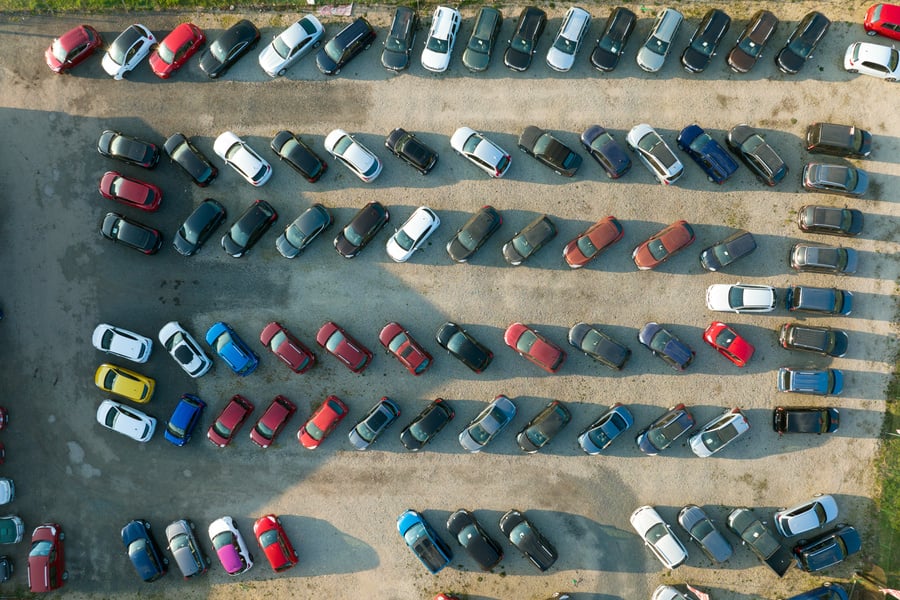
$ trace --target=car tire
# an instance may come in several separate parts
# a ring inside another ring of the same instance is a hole
[[[145,521],[144,524],[146,529],[149,530],[151,529],[151,524],[149,522]]]
[[[892,77],[887,77],[889,78],[885,78],[885,81],[890,82],[895,82],[896,80],[896,79]]]
[[[865,33],[869,36],[873,36],[877,35],[877,32],[873,30],[869,30]]]
[[[847,69],[847,72],[852,73],[858,73],[858,70],[856,69]]]
[[[278,76],[282,76],[286,73],[286,69],[280,69],[277,74]]]
[[[65,539],[65,534],[64,532],[60,532],[59,538],[61,541]]]
[[[64,582],[65,581],[67,580],[69,576],[68,571],[63,571],[61,578]]]

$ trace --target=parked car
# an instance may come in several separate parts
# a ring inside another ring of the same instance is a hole
[[[536,51],[538,42],[546,24],[547,16],[544,11],[534,6],[528,6],[523,9],[515,27],[513,36],[508,42],[508,46],[504,56],[504,64],[510,69],[521,72],[527,70],[531,64],[533,55]]]
[[[15,515],[7,515],[0,518],[0,544],[16,544],[22,541],[24,534],[24,523],[21,518]]]
[[[645,71],[653,73],[661,69],[670,50],[683,19],[683,15],[678,11],[672,8],[665,8],[658,13],[656,21],[647,40],[638,51],[637,58],[637,65]]]
[[[412,375],[417,376],[425,372],[432,364],[433,358],[411,335],[411,334],[398,323],[391,322],[383,327],[379,335],[379,340],[384,348],[398,360]]]
[[[532,256],[557,235],[557,228],[545,213],[539,216],[511,238],[502,248],[504,258],[509,265],[518,266]]]
[[[690,156],[705,172],[709,181],[722,184],[736,172],[738,165],[718,142],[707,133],[697,124],[693,124],[684,128],[678,136],[676,141],[679,148]]]
[[[420,249],[440,225],[440,219],[436,212],[426,206],[420,206],[389,239],[386,245],[386,250],[389,257],[396,262],[406,262],[416,251]]]
[[[684,168],[682,164],[659,134],[649,124],[639,124],[632,128],[626,136],[626,141],[630,149],[636,152],[639,158],[662,185],[672,185],[682,176]]]
[[[635,13],[628,9],[621,7],[617,7],[612,10],[606,22],[603,32],[597,42],[596,46],[591,55],[590,61],[593,66],[602,72],[609,72],[615,69],[627,43],[634,29],[637,19]]]
[[[584,266],[610,246],[621,239],[624,234],[624,229],[619,221],[614,216],[609,216],[596,222],[584,232],[567,244],[563,251],[563,256],[570,268],[580,268]]]
[[[408,425],[400,432],[400,441],[408,450],[417,451],[421,449],[449,423],[456,414],[446,401],[441,398],[437,398],[432,402]]]
[[[479,413],[464,429],[459,435],[459,442],[463,449],[474,453],[479,452],[491,441],[510,423],[517,413],[517,409],[514,403],[507,396],[500,394]]]
[[[809,125],[807,129],[806,140],[807,151],[814,153],[861,159],[868,158],[871,152],[872,134],[866,130],[850,125],[817,122]]]
[[[468,127],[459,127],[451,137],[451,147],[459,154],[473,163],[479,168],[495,178],[503,177],[509,168],[511,161],[510,155],[496,144],[486,138],[480,133]]]
[[[495,8],[485,6],[480,8],[477,14],[471,35],[462,56],[462,63],[469,71],[480,72],[487,70],[501,27],[503,18],[501,11]]]
[[[661,585],[656,588],[651,596],[650,600],[698,600],[701,598],[695,592],[700,591],[686,584],[678,587],[667,585]]]
[[[244,340],[240,338],[231,326],[224,322],[220,321],[214,324],[208,329],[205,337],[206,341],[217,355],[222,358],[232,371],[239,376],[245,376],[250,374],[258,368],[259,361],[258,357]]]
[[[122,80],[128,72],[132,71],[150,52],[157,41],[152,32],[144,25],[137,23],[130,26],[117,36],[104,55],[101,64],[105,72],[116,80]]]
[[[778,539],[770,530],[750,509],[741,507],[732,510],[727,519],[728,528],[741,539],[742,543],[748,546],[758,559],[774,571],[780,578],[793,566],[794,561],[790,551],[782,545]]]
[[[239,575],[249,570],[253,565],[253,559],[239,530],[230,516],[224,516],[213,521],[208,528],[208,534],[213,547],[226,573],[232,576]]]
[[[708,422],[699,432],[690,437],[689,443],[694,454],[700,457],[708,457],[718,452],[738,438],[748,432],[750,428],[749,421],[739,408],[726,409],[724,413]]]
[[[149,63],[155,75],[163,79],[169,78],[173,73],[184,65],[200,48],[206,42],[206,37],[203,31],[194,24],[187,22],[178,25],[168,34],[150,55]]]
[[[297,439],[302,446],[311,450],[315,450],[346,416],[349,410],[345,403],[336,396],[330,394],[302,427],[298,430]]]
[[[712,57],[716,55],[716,50],[722,39],[730,28],[731,18],[723,11],[719,9],[709,9],[701,20],[690,41],[681,56],[682,65],[687,71],[696,73],[704,71],[711,61]]]
[[[431,171],[437,162],[438,156],[436,152],[422,142],[413,134],[402,128],[396,128],[386,138],[385,145],[388,150],[424,175]]]
[[[96,369],[94,379],[95,384],[100,390],[136,403],[148,403],[152,397],[155,389],[155,380],[134,371],[104,362]]]
[[[321,234],[333,225],[333,218],[329,210],[319,203],[314,203],[286,227],[284,231],[276,240],[276,248],[284,258],[295,258]]]
[[[231,226],[221,239],[221,244],[226,253],[235,258],[239,258],[245,255],[259,240],[277,220],[278,214],[270,204],[264,200],[256,199]]]
[[[15,498],[15,485],[13,479],[6,477],[0,477],[0,505],[10,504]]]
[[[382,164],[379,158],[370,150],[345,131],[341,129],[335,129],[328,134],[324,141],[324,147],[334,158],[344,164],[347,168],[364,182],[369,183],[378,177],[382,170]]]
[[[840,414],[838,409],[833,407],[814,407],[792,406],[788,407],[780,406],[773,410],[773,430],[779,434],[790,433],[813,433],[817,434],[832,433],[838,430],[840,422]]]
[[[493,353],[464,329],[455,323],[446,322],[438,330],[436,336],[437,343],[452,355],[476,373],[480,373],[488,367],[493,358]]]
[[[312,183],[318,181],[327,169],[327,164],[297,135],[290,131],[282,130],[277,133],[270,143],[270,148],[275,152],[279,159],[284,161],[308,181]]]
[[[333,244],[338,253],[347,258],[354,258],[381,230],[390,219],[389,211],[378,201],[371,201],[358,211],[351,221],[341,230],[335,238]]]
[[[843,587],[836,583],[826,581],[823,585],[816,588],[788,598],[787,600],[849,600],[849,596]]]
[[[116,171],[108,171],[102,176],[99,186],[99,192],[104,198],[120,202],[128,206],[149,212],[157,210],[162,199],[162,193],[158,186],[133,178],[127,177]]]
[[[815,49],[827,33],[831,22],[825,15],[817,11],[812,11],[803,17],[789,37],[785,45],[775,57],[776,64],[781,71],[787,74],[796,74],[812,56]]]
[[[63,587],[68,577],[68,572],[65,568],[65,561],[64,544],[65,534],[59,524],[53,523],[44,523],[33,529],[28,557],[27,577],[29,589],[31,593],[48,592]]]
[[[749,313],[770,312],[775,309],[777,296],[775,288],[764,285],[738,284],[714,284],[708,287],[706,295],[706,302],[708,310],[739,313]]]
[[[200,57],[200,68],[210,78],[217,78],[223,75],[242,57],[257,45],[261,36],[257,27],[249,20],[243,19],[232,25],[213,41]]]
[[[794,269],[801,272],[816,272],[842,275],[856,273],[859,257],[857,250],[851,248],[837,247],[814,244],[794,244],[791,248],[789,255],[790,266]]]
[[[842,195],[853,197],[860,197],[866,193],[868,186],[868,175],[866,171],[847,165],[843,165],[823,163],[807,163],[804,167],[801,180],[802,185],[805,190]]]
[[[807,286],[795,286],[787,288],[785,303],[789,311],[799,311],[823,314],[848,316],[852,313],[853,294],[849,291],[832,288],[823,288]]]
[[[868,36],[881,35],[896,40],[900,40],[900,5],[881,3],[876,3],[868,8],[863,25]]]
[[[318,19],[312,14],[307,14],[274,37],[272,42],[259,53],[258,61],[261,67],[270,77],[283,76],[289,68],[295,64],[302,58],[321,45],[321,40],[324,35],[324,28]]]
[[[142,519],[137,519],[129,522],[121,529],[120,535],[127,555],[140,578],[147,583],[155,581],[164,576],[168,570],[168,558],[164,557],[159,547],[150,532],[150,523]]]
[[[162,235],[158,230],[114,212],[108,212],[101,222],[100,232],[103,237],[113,242],[138,251],[147,255],[155,254],[162,247]]]
[[[810,233],[817,233],[850,237],[859,235],[863,228],[863,213],[857,209],[828,207],[817,205],[807,205],[800,208],[798,212],[798,226],[802,231]]]
[[[373,357],[371,351],[353,338],[342,327],[331,321],[326,321],[319,330],[316,336],[316,342],[354,373],[361,373],[366,369]]]
[[[636,435],[636,442],[641,451],[650,456],[656,455],[669,447],[679,438],[688,432],[695,424],[694,418],[684,404],[680,403],[670,408]]]
[[[448,242],[445,249],[452,260],[461,263],[467,262],[472,255],[480,249],[490,236],[498,230],[502,223],[502,216],[495,208],[489,205],[485,205],[473,214]]]
[[[571,420],[571,414],[567,407],[559,401],[553,400],[528,423],[516,436],[517,444],[522,451],[528,453],[535,453],[548,444]]]
[[[679,220],[662,229],[634,249],[632,257],[638,269],[643,270],[653,269],[669,259],[676,253],[682,250],[694,242],[695,234],[691,225],[686,220]]]
[[[680,510],[678,516],[678,523],[709,559],[717,563],[722,563],[728,560],[733,554],[733,549],[731,545],[714,524],[703,509],[696,505],[690,504]]]
[[[366,19],[359,16],[345,27],[319,50],[316,56],[317,67],[324,75],[336,75],[349,62],[364,50],[370,47],[376,36],[375,31]]]
[[[126,163],[145,168],[152,169],[157,165],[159,158],[159,150],[156,145],[114,130],[104,130],[99,138],[97,148],[99,153],[106,157],[116,159]]]
[[[282,572],[291,568],[299,562],[296,552],[289,538],[283,528],[280,518],[272,513],[256,519],[253,529],[258,544],[275,572]]]
[[[765,140],[757,130],[745,124],[740,124],[732,128],[725,139],[728,146],[756,176],[759,180],[769,186],[774,186],[783,180],[788,171],[788,167],[781,157]]]
[[[142,412],[115,401],[107,399],[101,402],[97,410],[96,417],[97,422],[108,429],[127,436],[139,442],[147,442],[152,438],[156,427],[156,419]]]
[[[269,163],[235,134],[229,130],[218,136],[214,143],[214,152],[249,183],[257,188],[263,185],[271,178],[272,169]]]
[[[558,554],[556,549],[520,511],[513,509],[508,511],[500,518],[499,525],[501,531],[512,544],[522,553],[525,558],[539,570],[543,572],[549,569],[558,559]]]
[[[203,410],[206,406],[205,402],[195,395],[185,393],[180,399],[168,422],[164,434],[165,439],[176,446],[183,446],[189,442],[192,437],[195,428],[199,422]]]
[[[581,351],[589,357],[603,364],[612,369],[621,370],[631,355],[630,348],[615,340],[588,324],[581,322],[573,325],[568,334],[568,341],[570,345]]]
[[[733,234],[702,251],[699,256],[701,266],[708,271],[715,272],[752,253],[758,247],[752,233],[742,230],[738,230]]]
[[[210,565],[209,558],[202,552],[194,532],[195,526],[193,522],[186,519],[180,519],[169,524],[165,531],[168,549],[172,554],[178,567],[185,579],[201,575],[207,571]]]
[[[549,132],[535,126],[527,126],[519,138],[518,145],[519,149],[552,169],[558,174],[570,177],[574,176],[581,164],[583,158],[557,139]]]
[[[694,359],[695,353],[690,347],[654,321],[646,324],[639,333],[638,340],[653,353],[676,370],[684,370]]]
[[[726,358],[739,367],[745,366],[755,352],[754,346],[736,332],[733,328],[722,322],[714,321],[708,326],[703,335],[704,340]]]
[[[95,327],[92,333],[92,344],[96,349],[111,355],[127,359],[137,363],[145,363],[151,355],[153,343],[151,339],[137,333],[105,323],[101,323]]]
[[[419,24],[418,16],[415,10],[406,6],[398,6],[395,10],[387,36],[383,44],[384,48],[381,57],[381,63],[387,69],[394,71],[403,71],[409,66],[411,53]]]
[[[838,507],[834,498],[830,495],[816,494],[813,498],[789,508],[785,508],[775,512],[773,516],[774,525],[777,531],[786,538],[791,537],[817,529],[835,520],[838,515]]]
[[[667,522],[666,523],[652,506],[641,506],[630,515],[630,523],[646,545],[663,565],[668,569],[674,569],[682,565],[688,558],[687,550]]]
[[[845,331],[828,327],[810,326],[798,323],[787,323],[782,325],[779,334],[779,341],[782,347],[791,350],[800,350],[819,353],[827,356],[840,357],[845,355],[849,345],[849,337]]]
[[[214,444],[220,447],[225,447],[230,443],[254,409],[254,405],[240,394],[236,394],[229,401],[207,431],[207,438]]]
[[[218,175],[218,169],[192,144],[188,138],[181,133],[175,133],[166,140],[164,147],[171,160],[190,176],[194,183],[200,187],[207,187]]]
[[[398,531],[411,551],[422,563],[430,573],[436,574],[450,563],[453,555],[449,547],[428,523],[421,514],[414,510],[408,509],[399,516],[397,522]]]
[[[816,370],[781,367],[777,373],[777,391],[817,395],[839,395],[843,388],[843,372],[837,369],[828,369]]]
[[[445,6],[437,6],[433,14],[431,26],[424,47],[421,57],[422,67],[433,72],[443,72],[447,70],[461,21],[461,17],[459,11],[453,8]]]
[[[853,42],[846,50],[843,63],[845,70],[850,73],[860,73],[883,79],[889,82],[897,81],[898,75],[900,75],[900,53],[895,47],[863,42]]]
[[[612,442],[620,436],[633,425],[634,421],[631,413],[627,407],[617,402],[612,405],[596,420],[580,433],[577,439],[580,447],[587,455],[597,455],[610,446]]]
[[[810,540],[799,544],[793,548],[793,552],[799,567],[808,572],[818,572],[841,562],[850,556],[860,551],[861,547],[861,540],[858,532],[851,526],[842,524],[833,529]]]
[[[274,321],[267,324],[259,335],[260,343],[266,347],[295,373],[302,374],[312,368],[316,361],[315,355],[306,345],[301,342],[285,327],[281,323]]]
[[[273,444],[278,435],[296,411],[296,406],[284,396],[278,395],[272,401],[261,417],[257,421],[250,432],[250,439],[259,446],[264,449]]]
[[[160,342],[184,371],[194,379],[205,374],[212,365],[211,361],[199,346],[195,339],[175,320],[162,326],[158,335]]]
[[[99,32],[93,27],[89,25],[77,25],[59,37],[54,39],[50,45],[45,51],[45,61],[49,68],[56,73],[65,73],[84,61],[103,45],[103,39]]]
[[[536,330],[521,323],[513,323],[505,330],[504,340],[507,345],[529,361],[551,374],[557,372],[564,362],[567,356],[564,350],[546,338]]]
[[[549,67],[554,70],[561,72],[568,72],[574,64],[575,58],[590,27],[591,21],[591,14],[582,8],[573,6],[568,9],[563,19],[558,32],[547,54],[546,60]]]
[[[733,48],[729,53],[726,60],[730,68],[736,73],[748,73],[757,62],[769,40],[776,30],[779,20],[774,14],[767,10],[758,10],[750,19],[742,32],[738,37]]]
[[[601,166],[609,178],[616,179],[628,172],[631,167],[631,161],[624,149],[612,136],[607,130],[599,125],[592,125],[581,134],[580,139],[582,145],[585,149]]]
[[[503,552],[499,545],[490,537],[471,512],[464,509],[459,509],[450,515],[446,524],[449,533],[456,538],[459,543],[478,564],[483,571],[490,571],[498,564],[503,557]]]
[[[349,442],[358,450],[365,450],[400,416],[401,411],[398,405],[388,397],[384,395],[351,430],[349,434]]]

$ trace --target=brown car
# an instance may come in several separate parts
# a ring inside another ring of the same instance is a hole
[[[632,257],[638,269],[643,270],[652,269],[669,259],[672,255],[693,243],[695,239],[695,235],[691,226],[684,219],[673,223],[657,233],[634,249]]]
[[[728,64],[733,71],[740,73],[748,73],[759,59],[765,46],[777,27],[779,20],[774,14],[766,10],[760,10],[754,14],[743,31],[738,37],[734,47],[727,56]]]
[[[581,268],[594,258],[623,237],[624,229],[618,220],[613,216],[608,216],[593,224],[577,237],[569,242],[564,249],[563,256],[569,266],[574,269]]]

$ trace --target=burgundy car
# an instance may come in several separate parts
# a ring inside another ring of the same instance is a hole
[[[296,406],[284,396],[279,395],[274,398],[272,402],[256,423],[250,433],[250,437],[252,441],[262,448],[268,448],[274,441],[287,422],[297,410]]]
[[[269,322],[260,334],[260,342],[267,347],[295,373],[301,374],[309,370],[315,363],[316,359],[314,353],[281,324],[277,322]]]
[[[62,587],[69,574],[65,569],[63,537],[65,537],[60,525],[55,523],[45,523],[35,528],[32,534],[32,542],[28,557],[27,577],[29,588],[32,593],[48,592]]]
[[[567,356],[565,351],[545,338],[535,330],[519,322],[510,325],[505,332],[504,339],[506,344],[525,358],[550,373],[556,373],[564,362]]]
[[[207,438],[213,443],[220,447],[225,447],[230,443],[238,431],[254,409],[253,404],[241,395],[234,395],[207,431]]]
[[[253,530],[260,548],[263,552],[275,572],[285,571],[298,563],[298,557],[290,540],[283,529],[280,519],[274,513],[258,518],[254,524]]]
[[[182,67],[187,60],[196,53],[206,40],[206,36],[200,28],[191,23],[182,23],[166,36],[149,57],[149,63],[154,73],[159,77],[165,79],[169,78],[173,72]]]
[[[373,357],[372,352],[355,340],[336,323],[330,321],[323,324],[317,334],[316,339],[317,343],[338,359],[353,372],[360,373],[366,369]]]
[[[669,259],[672,255],[690,245],[695,239],[695,235],[691,226],[684,220],[679,220],[660,231],[634,249],[632,257],[638,269],[643,270],[652,269]]]
[[[618,220],[613,216],[608,216],[590,226],[587,230],[567,244],[563,252],[563,256],[570,267],[574,269],[583,267],[607,248],[622,238],[624,234],[624,229]]]
[[[297,437],[300,444],[310,450],[316,449],[334,428],[344,419],[349,411],[348,407],[336,396],[330,395],[303,426],[298,430]]]
[[[117,201],[132,207],[150,212],[158,209],[162,198],[162,193],[159,187],[153,184],[127,177],[116,171],[108,171],[102,177],[99,186],[100,194],[105,198]]]
[[[57,73],[63,73],[81,63],[103,44],[102,37],[96,29],[88,25],[80,25],[68,31],[60,37],[55,39],[45,52],[45,60],[50,69]]]
[[[430,367],[433,360],[432,356],[399,324],[395,322],[390,322],[380,332],[379,339],[382,345],[394,356],[415,376],[420,375]]]

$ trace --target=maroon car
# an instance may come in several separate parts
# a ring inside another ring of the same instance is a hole
[[[607,216],[589,227],[586,231],[568,243],[564,249],[563,256],[569,266],[574,269],[584,267],[587,263],[623,237],[624,229],[618,220],[613,216]]]
[[[298,431],[297,438],[300,444],[308,449],[316,449],[322,442],[346,416],[350,409],[336,396],[330,395]]]
[[[104,198],[117,201],[132,207],[149,212],[157,210],[162,198],[162,193],[159,187],[153,184],[127,177],[116,171],[108,171],[102,177],[99,186],[99,191]]]
[[[668,226],[635,248],[633,252],[632,257],[638,269],[643,270],[652,269],[669,259],[672,255],[693,243],[695,239],[695,235],[691,226],[684,220],[680,220]]]
[[[45,523],[35,528],[32,534],[32,542],[28,557],[27,576],[29,588],[32,593],[48,592],[62,587],[69,574],[65,569],[63,537],[65,537],[60,525],[55,523]]]
[[[567,356],[565,351],[545,338],[535,330],[521,323],[516,322],[510,325],[505,332],[504,341],[508,346],[533,363],[550,373],[556,373],[564,362]]]
[[[390,322],[381,331],[379,337],[381,344],[407,368],[412,375],[419,376],[430,367],[433,360],[432,356],[399,324],[395,322]]]
[[[338,359],[353,372],[360,373],[366,369],[373,357],[372,352],[354,339],[336,323],[330,321],[323,324],[317,334],[316,339],[317,343]]]
[[[256,423],[250,433],[250,437],[252,441],[262,448],[268,448],[275,440],[277,436],[289,420],[297,410],[296,406],[284,396],[279,395],[274,398],[272,402]]]
[[[261,343],[268,348],[294,372],[299,374],[306,373],[315,363],[316,359],[314,353],[281,324],[277,322],[269,322],[261,333],[259,338]]]
[[[214,444],[220,447],[224,447],[228,445],[254,409],[253,404],[241,395],[234,395],[207,431],[207,438]]]
[[[45,60],[50,69],[57,73],[63,73],[81,63],[103,44],[102,37],[96,29],[88,25],[80,25],[68,31],[60,37],[55,39],[45,52]]]
[[[154,73],[159,77],[165,79],[170,77],[172,73],[181,67],[189,58],[195,54],[204,43],[206,39],[205,35],[201,29],[192,23],[182,23],[166,36],[149,57],[149,63]]]

